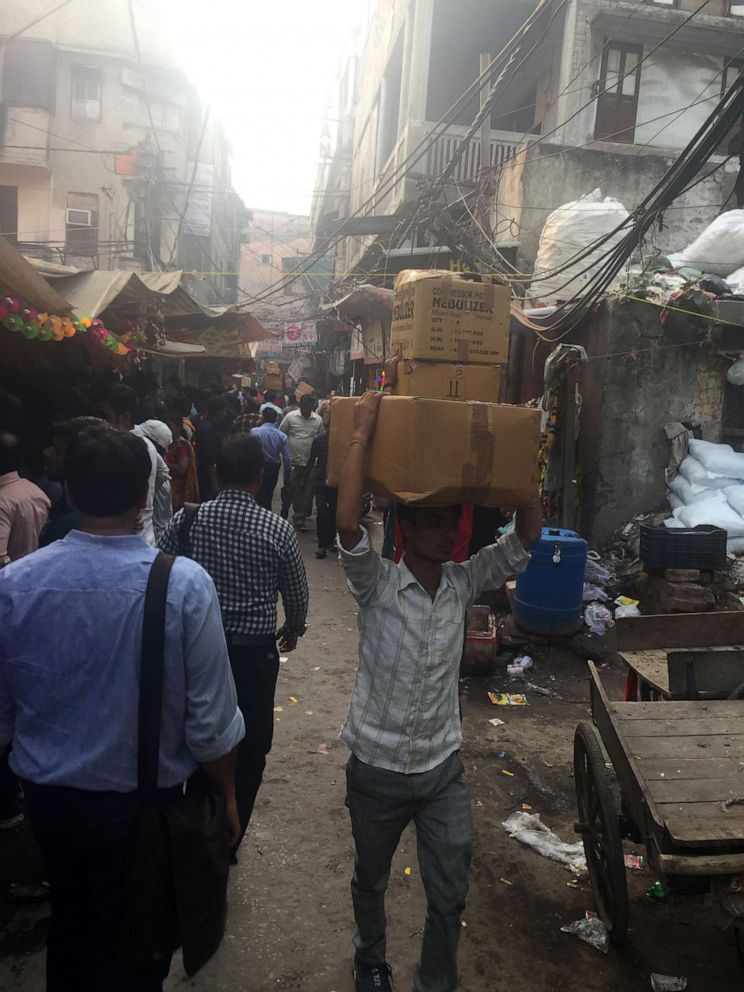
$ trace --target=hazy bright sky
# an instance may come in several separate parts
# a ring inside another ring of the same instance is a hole
[[[233,183],[248,207],[308,213],[319,160],[319,138],[329,93],[333,93],[339,54],[346,49],[353,27],[364,20],[368,0],[146,0],[151,6],[169,10],[175,48],[203,98],[223,121],[233,149]]]

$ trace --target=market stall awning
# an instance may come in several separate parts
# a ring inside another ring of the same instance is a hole
[[[27,304],[38,310],[58,315],[65,315],[70,313],[72,306],[64,296],[54,288],[47,281],[4,237],[0,237],[0,296],[17,295]]]
[[[336,312],[339,316],[354,320],[370,319],[375,320],[389,320],[392,315],[395,291],[367,284],[356,287],[345,296],[338,300],[321,308],[325,312]]]

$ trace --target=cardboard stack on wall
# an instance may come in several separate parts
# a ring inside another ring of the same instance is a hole
[[[267,361],[265,367],[265,372],[262,383],[262,387],[264,391],[269,390],[284,390],[284,375],[278,362],[274,361]]]
[[[398,275],[391,333],[391,354],[401,355],[395,394],[430,398],[498,403],[502,365],[508,356],[510,289],[481,276],[469,278],[442,270],[405,270]]]

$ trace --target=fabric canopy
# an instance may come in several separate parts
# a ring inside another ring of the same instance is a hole
[[[54,288],[47,281],[5,238],[0,236],[0,295],[5,296],[12,294],[19,296],[23,301],[38,310],[57,315],[64,315],[70,313],[72,306],[70,302]]]
[[[338,315],[352,320],[371,319],[391,319],[395,295],[394,291],[368,284],[364,284],[357,287],[341,299],[323,307],[323,311],[336,311]]]

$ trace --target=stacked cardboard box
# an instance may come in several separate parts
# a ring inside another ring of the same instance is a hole
[[[467,277],[440,270],[404,270],[397,278],[391,337],[391,353],[401,355],[396,394],[430,398],[495,402],[499,400],[501,365],[507,360],[510,296],[510,288],[493,282],[486,276]]]
[[[269,390],[283,390],[285,385],[284,380],[284,375],[278,362],[274,361],[268,361],[265,366],[265,373],[263,379],[262,386],[264,391]]]

